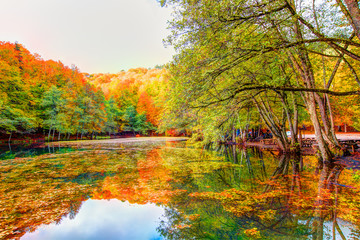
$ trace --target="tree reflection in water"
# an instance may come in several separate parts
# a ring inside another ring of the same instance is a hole
[[[350,171],[339,165],[328,163],[318,167],[318,162],[314,156],[285,155],[277,156],[273,153],[267,152],[262,152],[257,149],[244,149],[234,152],[235,146],[229,146],[224,149],[224,154],[229,162],[236,163],[229,168],[223,168],[212,172],[200,177],[208,189],[198,186],[198,191],[191,190],[184,194],[182,199],[172,201],[172,206],[166,210],[166,217],[158,230],[169,239],[241,239],[245,238],[278,239],[345,239],[349,237],[357,239],[359,235],[359,204],[358,189],[359,184],[353,179]],[[224,183],[228,187],[219,188],[219,182]],[[349,183],[352,187],[344,185]],[[213,182],[209,182],[212,178]]]
[[[88,199],[115,199],[143,205],[149,203],[164,207],[166,212],[157,230],[167,239],[321,239],[328,238],[332,239],[359,238],[360,212],[359,194],[360,184],[351,171],[340,165],[326,163],[321,166],[314,156],[282,155],[278,156],[276,152],[262,151],[256,148],[242,149],[235,146],[222,147],[221,153],[182,147],[175,143],[166,142],[148,145],[108,146],[88,146],[86,150],[55,154],[47,154],[36,157],[7,160],[2,161],[0,165],[0,179],[2,183],[0,190],[1,213],[0,224],[0,237],[5,239],[18,238],[27,232],[36,230],[41,224],[60,223],[64,216],[75,218],[83,202]]]

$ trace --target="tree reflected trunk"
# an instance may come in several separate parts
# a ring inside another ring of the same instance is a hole
[[[343,235],[337,223],[336,218],[337,196],[338,190],[336,185],[339,177],[343,169],[342,165],[338,165],[330,162],[326,162],[318,161],[323,166],[319,166],[318,169],[322,168],[320,175],[318,187],[318,193],[317,198],[315,202],[315,210],[313,226],[313,240],[320,240],[324,239],[324,223],[326,218],[331,214],[333,215],[333,235],[336,236],[335,228],[337,228],[339,233],[343,239]],[[335,193],[335,200],[332,199],[332,194]]]

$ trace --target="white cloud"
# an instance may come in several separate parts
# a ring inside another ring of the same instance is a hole
[[[50,240],[65,239],[69,240],[94,239],[135,239],[139,240],[146,239],[159,239],[159,235],[156,231],[160,218],[164,213],[164,209],[153,204],[140,205],[132,204],[114,199],[108,201],[104,200],[87,200],[82,206],[78,214],[72,220],[67,217],[63,219],[59,225],[53,224],[42,226],[34,232],[25,234],[22,238],[24,240]]]

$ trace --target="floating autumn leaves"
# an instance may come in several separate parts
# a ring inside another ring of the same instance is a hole
[[[47,154],[32,158],[19,158],[11,160],[5,160],[0,163],[0,179],[2,183],[0,189],[1,216],[0,221],[0,238],[19,238],[28,231],[33,231],[42,224],[49,224],[53,222],[60,222],[63,217],[68,215],[74,217],[80,209],[82,202],[89,198],[98,199],[109,199],[114,198],[132,203],[143,204],[147,203],[166,204],[173,195],[183,191],[178,189],[173,190],[170,184],[172,178],[169,170],[164,167],[157,148],[165,142],[151,144],[152,151],[148,149],[142,151],[138,148],[142,143],[134,143],[126,149],[108,150],[84,150],[61,154]]]
[[[337,165],[320,167],[316,175],[315,158],[309,157],[302,159],[286,158],[278,159],[268,154],[262,154],[262,158],[245,151],[247,156],[237,164],[230,163],[217,153],[179,147],[174,144],[159,142],[143,148],[143,143],[134,143],[115,148],[104,145],[103,149],[97,145],[97,150],[86,149],[58,154],[47,154],[31,158],[21,158],[0,161],[0,202],[1,206],[0,231],[0,238],[8,239],[19,238],[29,231],[33,231],[43,224],[59,223],[64,216],[75,217],[84,201],[88,199],[117,199],[136,204],[154,203],[165,208],[165,215],[157,230],[165,237],[177,239],[204,238],[226,239],[231,238],[253,238],[272,239],[283,236],[291,236],[295,238],[304,238],[325,231],[332,223],[339,233],[344,226],[338,219],[354,225],[349,231],[355,236],[360,222],[359,190],[360,186],[356,177],[352,177],[352,172]]]
[[[127,167],[118,169],[120,173],[113,177],[109,177],[105,179],[101,187],[94,190],[93,195],[93,199],[110,199],[114,198],[132,203],[141,204],[151,203],[162,204],[166,204],[170,201],[171,197],[184,191],[180,189],[173,189],[170,183],[173,179],[171,173],[171,171],[164,166],[163,159],[159,156],[158,149],[153,150],[149,151],[144,159],[139,159],[135,168],[129,168]]]

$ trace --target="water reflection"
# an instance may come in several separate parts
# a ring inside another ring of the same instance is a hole
[[[288,156],[257,149],[242,149],[235,146],[228,146],[216,152],[186,148],[175,143],[158,142],[149,144],[143,143],[98,145],[91,147],[91,143],[86,143],[84,147],[76,146],[83,150],[54,154],[46,154],[36,157],[0,161],[0,200],[1,204],[0,237],[5,239],[46,235],[46,239],[68,238],[58,234],[67,232],[63,228],[72,229],[77,239],[91,239],[85,227],[76,223],[77,219],[96,218],[117,229],[124,229],[113,225],[121,222],[118,218],[137,219],[137,212],[129,212],[123,202],[134,204],[146,215],[153,216],[150,212],[154,211],[163,215],[155,227],[162,238],[170,239],[337,239],[359,238],[360,212],[359,181],[353,171],[336,164],[320,164],[314,156]],[[100,227],[98,232],[115,235],[120,233]],[[145,226],[145,222],[139,222],[139,226]],[[128,234],[132,234],[131,228],[124,228],[129,230]],[[103,203],[110,203],[104,208]]]
[[[72,218],[68,217],[61,220],[61,224],[57,224],[53,223],[48,225],[42,226],[34,232],[25,234],[22,238],[24,240],[47,240],[51,239],[56,240],[61,240],[65,239],[70,240],[93,239],[135,239],[139,240],[158,239],[163,239],[156,230],[159,223],[159,218],[163,215],[164,211],[162,208],[152,204],[141,205],[131,204],[113,199],[108,201],[102,200],[88,200],[84,202],[78,214]]]
[[[58,145],[50,144],[45,147],[44,144],[36,143],[32,144],[24,145],[14,145],[12,146],[0,145],[0,160],[13,159],[18,158],[22,158],[26,157],[26,158],[40,155],[47,154],[64,153],[74,151],[74,149],[67,147],[60,146]]]
[[[234,146],[229,146],[231,154],[226,154],[228,161],[238,163],[225,171],[214,171],[201,178],[208,180],[212,179],[215,183],[206,182],[208,189],[201,188],[188,194],[177,204],[173,201],[174,205],[166,211],[167,220],[172,218],[172,222],[164,222],[158,229],[167,237],[173,239],[189,238],[228,239],[258,238],[263,239],[358,239],[359,210],[358,183],[352,176],[351,172],[339,165],[329,163],[318,167],[316,158],[309,156],[278,156],[269,152],[263,153],[252,150],[242,150],[234,154]],[[227,187],[219,189],[219,179],[226,182]],[[270,176],[267,181],[263,179],[266,175]],[[321,172],[316,174],[317,169]],[[224,150],[229,152],[229,148]]]

